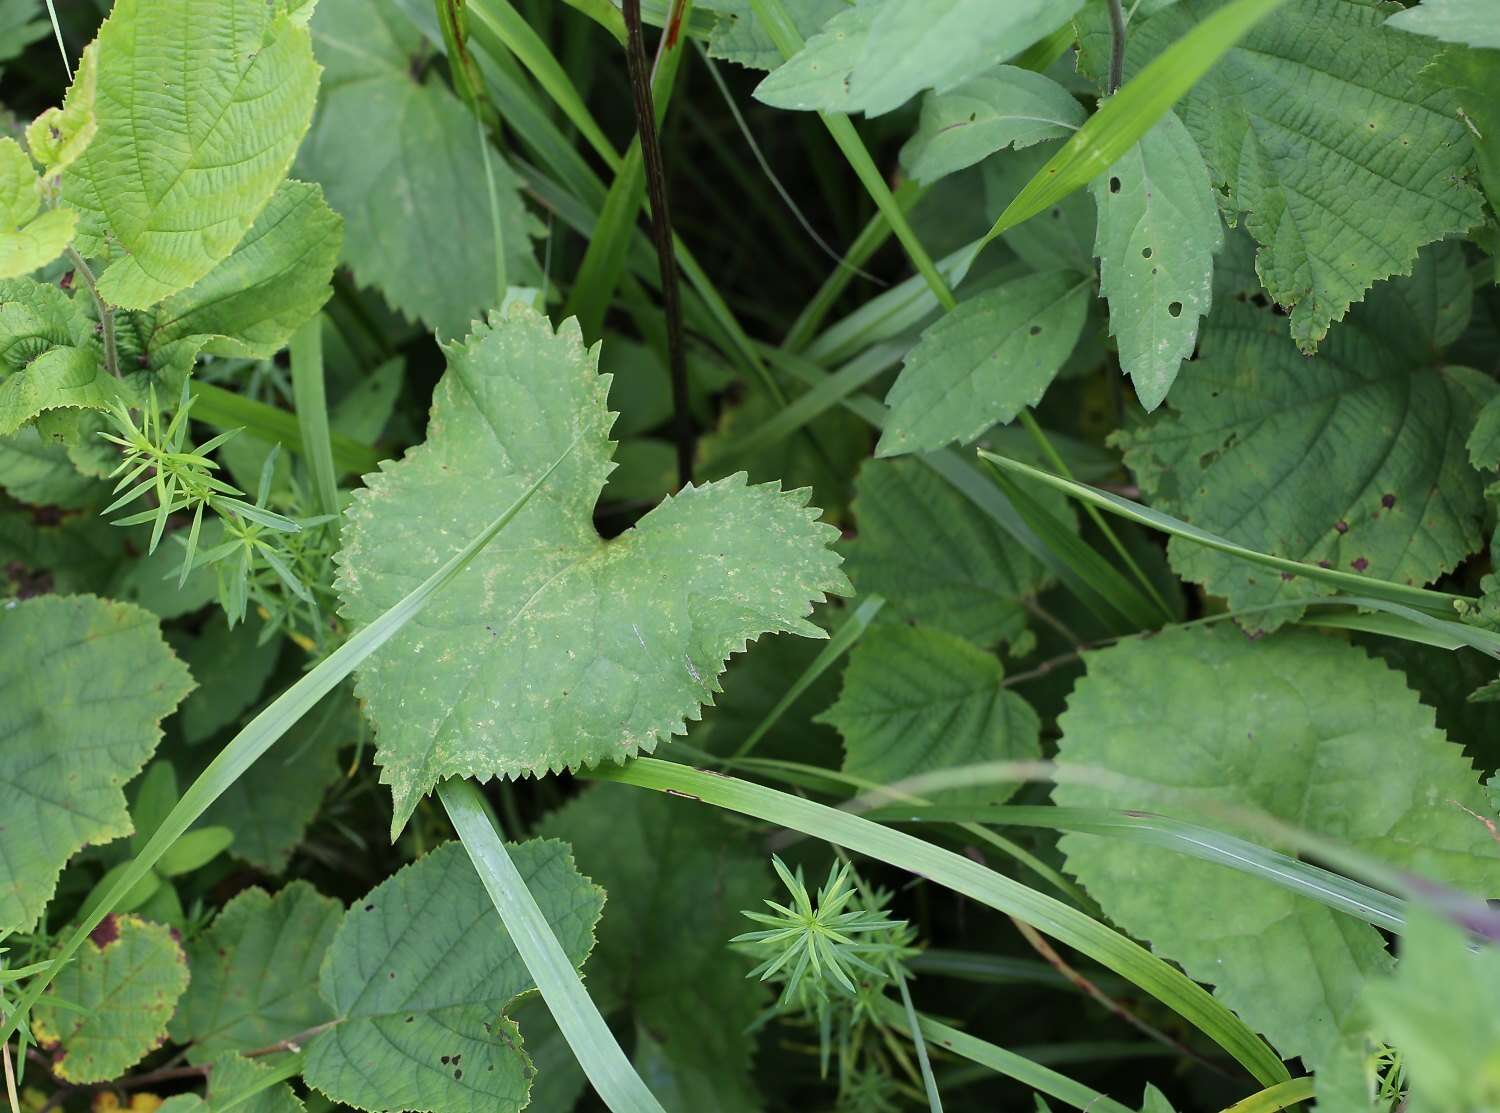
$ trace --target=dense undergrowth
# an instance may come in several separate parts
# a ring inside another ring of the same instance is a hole
[[[486,1111],[1007,1110],[1480,1113],[1500,1100],[1500,797],[1495,790],[1500,598],[1491,548],[1500,496],[1500,4],[1493,0],[626,0],[0,0],[0,1048],[10,1111]]]

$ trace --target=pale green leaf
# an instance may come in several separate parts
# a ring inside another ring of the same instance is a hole
[[[605,1011],[628,1010],[635,1035],[633,1062],[668,1113],[750,1113],[761,1108],[750,1073],[754,1040],[747,1030],[767,1001],[763,988],[746,977],[751,964],[728,949],[728,939],[743,929],[742,909],[758,906],[769,890],[765,857],[709,809],[606,783],[593,788],[542,822],[541,833],[570,842],[580,868],[611,894],[600,926],[598,947],[590,961],[588,983]]]
[[[1200,145],[1215,182],[1224,188],[1228,211],[1244,214],[1245,225],[1261,246],[1256,267],[1271,298],[1291,310],[1291,334],[1305,352],[1314,349],[1334,323],[1380,279],[1410,272],[1420,246],[1480,222],[1480,197],[1465,178],[1470,149],[1454,96],[1426,72],[1442,50],[1437,43],[1383,27],[1388,7],[1377,0],[1303,0],[1253,28],[1180,102],[1179,114]],[[1151,56],[1217,9],[1219,0],[1183,0],[1130,32],[1131,58]]]
[[[756,99],[777,108],[877,115],[897,108],[924,89],[948,90],[1017,55],[1064,23],[1081,5],[1083,0],[1011,0],[999,6],[991,0],[863,0],[830,20],[820,33],[809,39],[803,49],[771,73],[755,90]]]
[[[98,132],[63,178],[65,200],[81,214],[78,249],[86,256],[112,259],[99,278],[100,293],[111,304],[142,310],[205,277],[242,239],[280,184],[310,120],[319,77],[307,30],[267,3],[202,4],[191,0],[119,0],[99,32],[95,108]]]
[[[496,305],[497,246],[504,251],[505,271],[511,284],[541,284],[530,246],[531,223],[522,204],[515,175],[497,151],[488,154],[500,208],[502,244],[496,244],[480,130],[473,116],[436,74],[424,81],[413,80],[412,67],[427,47],[420,32],[387,0],[323,0],[312,17],[311,28],[320,62],[326,67],[322,102],[298,163],[299,172],[323,185],[330,203],[346,220],[344,256],[359,283],[378,287],[393,307],[450,340],[465,337],[472,322]]]
[[[920,342],[907,355],[900,375],[885,399],[891,410],[876,451],[881,456],[934,450],[954,441],[969,443],[996,423],[1007,423],[1041,398],[1077,342],[1085,322],[1092,292],[1090,279],[1066,270],[1019,277],[969,298],[924,331]]]
[[[1044,75],[1014,66],[1001,65],[944,93],[927,93],[923,102],[917,131],[902,149],[900,159],[906,173],[919,182],[929,182],[974,164],[1005,147],[1025,147],[1043,140],[1067,136],[1084,122],[1086,112],[1069,91]]]
[[[1003,670],[997,657],[960,638],[932,629],[898,624],[873,628],[852,650],[838,701],[817,718],[838,728],[846,746],[843,771],[872,782],[888,785],[914,775],[978,763],[1039,759],[1039,717],[1022,698],[1003,689]],[[1016,785],[985,784],[939,792],[932,797],[937,803],[998,803],[1012,795]]]
[[[77,214],[62,208],[42,209],[42,198],[36,169],[18,142],[10,137],[0,137],[0,280],[27,274],[57,258],[72,240],[77,222]]]
[[[39,1042],[52,1049],[52,1074],[68,1083],[90,1083],[115,1079],[165,1040],[167,1024],[189,980],[187,962],[171,928],[130,915],[109,915],[98,925],[70,963],[59,972],[33,1013],[33,1028]],[[59,1000],[68,1003],[68,1008],[53,1003]]]
[[[718,13],[718,18],[709,36],[709,54],[715,58],[732,62],[752,69],[773,70],[785,60],[771,37],[760,25],[754,14],[751,0],[697,0],[694,7]],[[815,34],[835,15],[849,8],[849,0],[797,0],[787,6],[788,14],[799,34],[805,39]]]
[[[1419,4],[1390,16],[1385,21],[1387,26],[1403,31],[1479,48],[1500,49],[1500,14],[1492,0],[1423,0]]]
[[[72,407],[103,409],[118,397],[117,385],[103,367],[99,347],[93,338],[93,323],[70,296],[56,286],[26,278],[0,280],[0,435],[11,434],[47,410]]]
[[[461,845],[455,842],[442,846],[392,876],[351,907],[334,938],[321,972],[320,989],[337,1022],[308,1045],[304,1075],[308,1083],[339,1103],[370,1111],[407,1110],[446,1113],[517,1111],[526,1105],[533,1067],[522,1045],[523,1034],[505,1012],[514,1000],[535,986]],[[554,840],[534,840],[509,847],[514,861],[572,962],[581,965],[591,948],[605,893],[575,869],[567,846]]]
[[[1477,775],[1460,749],[1433,726],[1433,714],[1389,667],[1334,637],[1287,633],[1253,643],[1228,624],[1159,633],[1086,655],[1087,675],[1075,688],[1060,723],[1058,805],[1149,810],[1257,839],[1257,832],[1230,809],[1251,809],[1350,847],[1394,867],[1488,895],[1500,894],[1500,847],[1477,815],[1487,806]],[[1391,961],[1378,930],[1297,895],[1222,867],[1150,847],[1072,833],[1061,840],[1069,868],[1116,923],[1204,982],[1287,1057],[1300,1056],[1314,1068],[1335,1049],[1369,978],[1387,972]]]
[[[47,596],[0,607],[0,688],[5,694],[0,729],[0,929],[34,926],[65,862],[84,845],[103,843],[132,831],[121,786],[143,768],[161,737],[159,724],[192,687],[187,670],[163,642],[155,617],[132,605],[107,602],[91,596]]]
[[[1493,1004],[1500,999],[1500,951],[1492,945],[1472,946],[1461,929],[1430,914],[1414,916],[1402,941],[1399,962],[1393,977],[1370,981],[1365,992],[1373,1033],[1400,1049],[1410,1087],[1407,1108],[1411,1113],[1463,1113],[1500,1107],[1500,1017]]]
[[[1099,213],[1095,251],[1100,260],[1100,287],[1110,306],[1110,332],[1116,337],[1121,368],[1130,377],[1143,407],[1149,411],[1160,405],[1196,343],[1199,318],[1208,314],[1212,300],[1213,257],[1223,243],[1222,223],[1206,167],[1194,139],[1170,111],[1105,175],[1091,185]]]
[[[886,610],[893,616],[928,624],[985,645],[1016,641],[1026,634],[1026,600],[1040,591],[1046,581],[1045,569],[1016,544],[991,518],[976,512],[964,496],[919,460],[868,461],[860,470],[854,507],[859,533],[847,550],[848,574],[861,595],[880,594],[889,600]]]
[[[43,165],[45,175],[56,175],[73,164],[92,139],[97,130],[95,107],[97,72],[97,43],[91,43],[83,52],[72,82],[60,107],[49,108],[34,120],[26,131],[26,141],[32,158]]]
[[[367,481],[346,516],[338,585],[345,615],[355,626],[374,619],[480,527],[479,520],[572,446],[553,480],[509,526],[504,541],[480,555],[432,605],[360,671],[358,690],[377,729],[377,760],[395,796],[394,825],[400,829],[420,797],[442,777],[538,774],[651,752],[711,701],[727,659],[764,632],[791,631],[815,638],[827,635],[805,618],[826,593],[849,591],[836,555],[826,547],[837,533],[806,506],[807,493],[746,486],[743,474],[701,487],[687,487],[652,510],[631,530],[608,543],[599,537],[590,518],[611,466],[607,384],[573,320],[556,332],[530,309],[518,308],[447,349],[449,368],[436,389],[427,442]]]
[[[1462,252],[1426,251],[1414,278],[1380,284],[1310,360],[1286,337],[1284,318],[1245,299],[1221,296],[1202,334],[1199,357],[1177,383],[1166,408],[1142,426],[1116,435],[1152,506],[1248,548],[1297,561],[1417,586],[1432,582],[1481,546],[1484,509],[1481,478],[1469,465],[1465,445],[1476,414],[1496,390],[1491,380],[1471,370],[1430,362],[1451,325],[1454,292],[1444,296],[1444,274]],[[1226,598],[1235,609],[1331,594],[1331,587],[1260,569],[1186,540],[1173,539],[1168,551],[1179,574]],[[1271,629],[1296,617],[1295,608],[1284,608],[1247,618],[1252,627]]]
[[[339,901],[321,895],[306,881],[296,881],[272,897],[259,887],[245,890],[227,903],[209,928],[187,947],[192,980],[169,1029],[174,1041],[191,1045],[188,1056],[193,1063],[208,1062],[227,1052],[255,1050],[279,1042],[331,1019],[333,1014],[318,993],[319,968],[344,912]]]

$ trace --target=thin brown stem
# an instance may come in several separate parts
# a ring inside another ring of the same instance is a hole
[[[121,377],[115,331],[114,310],[100,295],[95,276],[82,256],[70,245],[67,252],[75,273],[84,283],[94,301],[100,320],[106,369],[117,379]]]
[[[651,221],[660,270],[674,408],[674,429],[679,487],[692,481],[693,442],[683,337],[681,301],[665,172],[656,126],[650,76],[645,53],[639,0],[624,0],[622,10],[627,32],[627,64],[651,210]]]

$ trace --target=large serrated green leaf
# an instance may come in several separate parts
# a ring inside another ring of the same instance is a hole
[[[750,0],[696,0],[695,7],[720,14],[709,36],[709,52],[712,57],[736,63],[752,69],[773,70],[785,61],[770,35],[757,20]],[[788,11],[799,34],[805,39],[817,33],[829,19],[848,8],[848,0],[798,0]]]
[[[1484,508],[1481,477],[1469,466],[1465,444],[1476,414],[1496,388],[1478,372],[1429,362],[1467,316],[1467,279],[1457,247],[1425,252],[1414,277],[1381,284],[1312,359],[1304,358],[1286,336],[1283,318],[1239,296],[1222,296],[1202,334],[1199,357],[1178,381],[1165,409],[1141,427],[1117,434],[1131,468],[1157,508],[1253,550],[1414,586],[1430,583],[1481,545]],[[1177,572],[1241,608],[1330,594],[1332,589],[1292,575],[1271,573],[1186,541],[1174,539],[1168,549]],[[1295,608],[1284,608],[1250,617],[1252,626],[1269,630],[1296,617]]]
[[[189,980],[187,962],[171,928],[130,915],[110,916],[100,923],[72,961],[58,975],[33,1012],[33,1028],[39,1042],[53,1048],[52,1073],[61,1080],[73,1083],[90,1083],[115,1079],[165,1040],[167,1024]]]
[[[1496,10],[1493,0],[1424,0],[1415,6],[1386,18],[1386,26],[1404,31],[1479,48],[1500,48],[1500,11]]]
[[[161,736],[159,723],[193,687],[188,671],[163,642],[155,617],[132,605],[107,602],[91,596],[47,596],[0,608],[0,746],[0,929],[29,929],[36,923],[65,862],[84,845],[103,843],[132,831],[121,786],[145,766]]]
[[[628,1009],[636,1032],[633,1062],[669,1113],[694,1113],[709,1109],[726,1113],[750,1113],[761,1108],[750,1073],[754,1040],[748,1030],[767,1000],[763,988],[746,977],[750,964],[731,953],[726,943],[742,926],[741,910],[757,906],[768,890],[765,858],[709,810],[614,785],[598,785],[545,820],[541,831],[571,843],[580,868],[611,893],[589,969],[589,985],[605,1010]]]
[[[1022,276],[967,299],[924,331],[920,343],[907,355],[901,374],[885,399],[891,410],[876,452],[882,456],[934,450],[954,441],[969,443],[994,424],[1012,421],[1022,410],[1037,403],[1077,343],[1087,316],[1092,284],[1085,276],[1062,270]]]
[[[300,173],[323,184],[331,205],[346,218],[345,257],[359,283],[377,286],[396,309],[448,339],[460,339],[486,310],[497,307],[497,249],[503,250],[507,281],[515,285],[540,284],[540,275],[530,248],[531,229],[512,170],[495,150],[487,153],[500,211],[501,244],[492,221],[483,136],[473,116],[439,79],[413,80],[413,69],[427,48],[421,33],[387,0],[323,0],[310,22],[319,60],[326,68],[321,105],[297,165]]]
[[[1108,173],[1092,184],[1099,216],[1094,250],[1100,261],[1100,290],[1110,303],[1110,332],[1116,337],[1121,368],[1131,378],[1142,405],[1149,411],[1159,406],[1196,343],[1199,318],[1209,312],[1212,297],[1213,257],[1223,243],[1223,227],[1205,163],[1192,137],[1173,113],[1168,112]]]
[[[1060,26],[1082,6],[1082,0],[1009,0],[1000,6],[989,0],[864,0],[836,16],[796,54],[761,82],[754,94],[762,102],[779,108],[876,115],[896,109],[923,89],[947,90],[1018,54]]]
[[[0,136],[0,280],[27,274],[57,258],[73,238],[78,215],[62,207],[43,211],[38,174],[30,159],[14,139]]]
[[[319,79],[307,30],[271,4],[246,2],[203,3],[199,0],[119,0],[97,39],[96,135],[63,178],[65,199],[81,215],[78,244],[83,255],[112,260],[99,277],[100,294],[111,304],[142,310],[199,280],[235,248],[275,192],[310,121]]]
[[[272,897],[259,887],[246,890],[227,903],[208,930],[189,945],[188,958],[193,979],[170,1026],[173,1040],[190,1045],[189,1059],[196,1063],[208,1062],[227,1052],[244,1052],[269,1046],[331,1020],[333,1013],[317,992],[319,967],[343,916],[343,906],[336,900],[320,895],[305,881],[296,881]]]
[[[1409,272],[1420,246],[1480,222],[1480,197],[1466,179],[1468,144],[1454,97],[1424,72],[1440,54],[1439,44],[1382,26],[1390,7],[1379,0],[1303,0],[1254,28],[1183,99],[1177,112],[1198,141],[1216,182],[1224,185],[1228,210],[1245,214],[1245,224],[1261,246],[1256,266],[1270,296],[1291,310],[1291,334],[1305,351],[1314,349],[1334,323],[1380,279]],[[1217,9],[1223,0],[1181,0],[1130,32],[1131,60],[1152,56]]]
[[[430,607],[361,670],[358,689],[377,728],[378,760],[395,797],[394,827],[402,826],[421,796],[442,777],[538,774],[632,756],[678,734],[713,696],[728,657],[762,634],[783,631],[825,637],[807,618],[815,602],[850,589],[828,544],[837,534],[806,506],[807,493],[746,486],[743,473],[671,496],[618,539],[602,541],[591,514],[611,468],[607,384],[573,320],[557,331],[531,310],[519,309],[447,349],[449,366],[435,393],[427,442],[369,480],[346,516],[338,586],[345,616],[356,625],[373,620],[479,528],[484,515],[525,488],[530,476],[567,452],[554,479],[509,526],[503,542],[481,554]]]
[[[974,164],[1005,147],[1024,147],[1043,140],[1067,136],[1085,121],[1085,111],[1069,91],[1044,75],[1015,66],[1001,65],[943,93],[929,93],[924,97],[917,131],[902,149],[900,157],[903,169],[918,182],[929,182]]]
[[[93,334],[93,324],[68,294],[56,286],[26,278],[0,280],[0,435],[10,434],[48,410],[67,407],[106,408],[118,396],[117,383],[106,373]]]
[[[334,1101],[369,1111],[413,1110],[428,1113],[487,1113],[494,1110],[518,1111],[526,1105],[533,1069],[515,1022],[505,1014],[512,1001],[533,988],[532,980],[460,843],[447,843],[392,876],[351,907],[333,940],[322,969],[320,991],[336,1017],[334,1027],[312,1039],[306,1050],[305,1079]],[[593,944],[593,930],[604,902],[604,892],[576,870],[567,845],[553,840],[534,840],[510,847],[512,857],[572,962],[581,966]]]
[[[843,737],[846,751],[843,771],[877,784],[892,784],[910,776],[963,765],[1040,758],[1039,719],[1026,701],[1002,688],[1003,670],[997,657],[942,631],[900,624],[873,628],[852,651],[838,700],[816,720],[834,725]],[[1013,793],[1014,785],[987,784],[938,792],[932,798],[938,803],[1001,802]]]
[[[913,622],[919,621],[986,645],[1016,641],[1026,635],[1026,599],[1040,591],[1047,581],[1046,569],[1019,547],[992,519],[976,512],[962,494],[918,459],[868,461],[859,472],[854,508],[858,525],[858,537],[848,548],[848,574],[861,594],[886,596],[890,613]]]
[[[1487,806],[1477,775],[1462,751],[1433,726],[1433,714],[1387,665],[1331,637],[1291,633],[1254,643],[1228,625],[1171,631],[1086,655],[1087,669],[1060,720],[1059,783],[1053,797],[1060,806],[1144,809],[1256,836],[1231,809],[1255,809],[1400,868],[1488,895],[1500,894],[1500,848],[1479,816]],[[1069,867],[1114,921],[1201,980],[1213,983],[1221,999],[1287,1055],[1315,1065],[1334,1049],[1368,979],[1389,969],[1390,959],[1378,931],[1297,895],[1206,862],[1106,838],[1073,834],[1062,839]]]

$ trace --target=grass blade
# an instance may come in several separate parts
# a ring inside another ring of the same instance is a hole
[[[294,401],[304,457],[309,462],[319,513],[337,515],[339,511],[336,473],[329,425],[324,373],[322,337],[322,319],[320,313],[300,326],[292,336],[289,350]]]
[[[635,1071],[603,1019],[508,854],[476,786],[464,779],[448,779],[440,783],[437,792],[499,915],[558,1026],[595,1090],[614,1113],[663,1113],[662,1108]]]
[[[189,383],[193,404],[192,417],[220,429],[243,429],[249,434],[273,443],[279,443],[289,450],[300,455],[305,451],[301,426],[297,417],[287,412],[213,385],[194,379]],[[375,470],[380,460],[379,454],[371,447],[337,432],[330,432],[329,441],[336,470],[341,473],[365,473]]]
[[[1315,1082],[1311,1076],[1302,1076],[1263,1090],[1225,1109],[1221,1113],[1277,1113],[1301,1102],[1313,1098],[1315,1094]]]
[[[1198,984],[1124,936],[1071,907],[955,853],[862,818],[756,784],[655,759],[639,758],[621,767],[595,769],[588,776],[681,795],[795,830],[919,875],[1032,925],[1126,978],[1180,1014],[1242,1064],[1263,1086],[1285,1081],[1291,1076],[1273,1050],[1239,1019]]]

